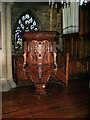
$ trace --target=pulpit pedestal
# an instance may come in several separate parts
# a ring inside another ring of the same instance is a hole
[[[36,90],[37,93],[44,94],[45,92],[45,88],[46,84],[49,80],[49,78],[53,73],[54,75],[54,65],[56,65],[56,46],[55,39],[57,34],[55,33],[57,32],[25,32],[23,35],[24,41],[25,39],[24,44],[24,63],[23,61],[24,68],[26,64],[26,74],[28,78],[29,79],[35,84]],[[29,78],[28,76],[29,74]]]

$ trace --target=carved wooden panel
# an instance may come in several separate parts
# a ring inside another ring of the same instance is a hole
[[[34,82],[46,82],[48,78],[47,79],[46,78],[44,75],[45,73],[45,68],[47,68],[47,71],[46,76],[48,77],[49,77],[50,72],[54,72],[54,68],[53,65],[56,64],[56,45],[55,41],[53,41],[56,35],[56,33],[54,32],[31,32],[33,33],[27,32],[29,33],[24,33],[23,37],[27,40],[24,43],[24,64],[26,67],[26,73],[31,75],[27,78],[30,79]],[[47,75],[48,73],[48,76]]]

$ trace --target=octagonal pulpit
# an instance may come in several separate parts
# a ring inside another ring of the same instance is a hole
[[[24,52],[23,56],[24,58],[23,67],[27,77],[29,79],[35,84],[36,90],[36,91],[40,91],[38,92],[43,93],[45,89],[46,84],[49,80],[51,76],[54,76],[55,72],[56,68],[57,70],[56,55],[56,44],[55,40],[57,36],[57,33],[55,32],[26,32],[23,34],[24,44]]]

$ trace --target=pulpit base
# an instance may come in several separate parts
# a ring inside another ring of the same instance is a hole
[[[39,84],[35,84],[36,90],[36,92],[34,93],[42,95],[46,94],[45,85],[46,87],[45,83],[37,83]]]

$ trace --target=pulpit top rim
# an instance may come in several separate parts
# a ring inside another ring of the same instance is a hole
[[[31,32],[26,32],[21,36],[27,41],[37,40],[40,41],[44,40],[53,41],[57,35],[57,32],[53,31],[35,31]]]
[[[31,31],[27,32],[24,33],[50,33],[48,34],[52,33],[50,34],[55,33],[59,33],[56,31]]]

